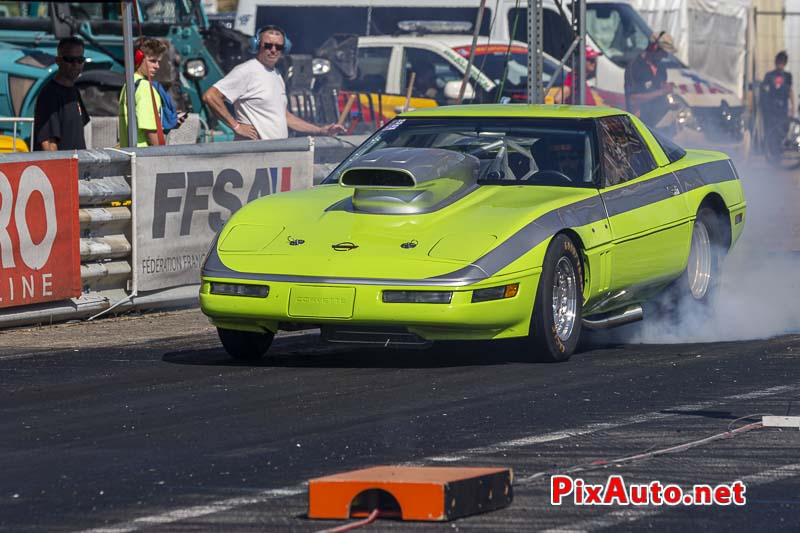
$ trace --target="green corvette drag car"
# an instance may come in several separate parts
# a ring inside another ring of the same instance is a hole
[[[415,110],[392,121],[356,149],[319,187],[257,199],[235,213],[214,241],[202,270],[201,308],[217,327],[224,347],[234,358],[255,359],[265,354],[277,330],[320,326],[325,340],[395,346],[426,344],[432,341],[520,338],[533,360],[564,361],[573,353],[583,327],[604,328],[642,319],[642,304],[666,289],[703,309],[716,291],[723,257],[743,231],[746,203],[732,162],[720,152],[685,150],[655,135],[635,117],[615,109],[576,106],[476,105]]]

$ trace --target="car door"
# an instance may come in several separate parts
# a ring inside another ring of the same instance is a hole
[[[358,67],[355,80],[344,80],[343,90],[357,94],[357,98],[353,103],[350,110],[351,118],[356,116],[367,123],[372,123],[376,129],[396,115],[393,103],[388,101],[386,94],[388,90],[390,69],[394,46],[386,46],[371,46],[359,47],[357,53]]]
[[[385,93],[387,89],[387,84],[389,69],[393,48],[392,46],[372,46],[368,47],[359,47],[357,53],[357,64],[358,66],[355,79],[345,81],[344,86],[346,90],[371,93]]]
[[[598,122],[603,180],[601,195],[607,211],[612,235],[612,261],[611,290],[619,290],[640,285],[658,284],[675,276],[685,267],[691,231],[691,215],[677,179],[668,167],[658,167],[651,151],[627,115],[600,118]]]
[[[433,50],[406,44],[403,48],[403,58],[399,72],[401,92],[405,95],[410,85],[412,73],[414,74],[414,83],[411,88],[412,106],[417,107],[428,107],[445,103],[444,86],[448,82],[462,79],[463,73],[446,58]]]

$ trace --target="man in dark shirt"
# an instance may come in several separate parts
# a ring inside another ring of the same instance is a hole
[[[673,84],[667,82],[667,71],[663,61],[669,54],[676,52],[671,35],[663,31],[650,36],[648,47],[637,56],[628,66],[625,71],[625,93],[627,110],[633,113],[649,126],[655,127],[667,113],[670,107],[667,98],[673,89]]]
[[[780,51],[775,58],[775,69],[766,74],[762,83],[762,109],[765,114],[772,115],[779,117],[785,117],[794,113],[794,104],[792,74],[784,70],[788,61],[788,54],[784,51]]]
[[[83,43],[79,38],[70,37],[61,40],[58,45],[56,62],[59,66],[55,76],[42,90],[38,97],[35,109],[33,150],[61,150],[86,149],[84,127],[90,120],[79,92],[74,84],[82,72],[85,60]]]
[[[783,141],[788,131],[789,119],[794,113],[793,81],[790,73],[785,70],[789,55],[784,51],[780,51],[775,58],[775,69],[766,74],[761,85],[760,107],[764,129],[765,148],[767,156],[771,158],[776,158],[780,156],[783,145]]]

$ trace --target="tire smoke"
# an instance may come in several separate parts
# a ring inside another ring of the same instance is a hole
[[[673,343],[718,342],[766,338],[787,334],[800,334],[800,169],[790,170],[775,169],[755,156],[749,162],[740,158],[735,164],[741,178],[747,204],[745,227],[741,237],[722,263],[722,279],[717,297],[708,310],[699,309],[687,297],[679,301],[666,318],[645,314],[644,321],[617,329],[611,335],[611,340],[626,343]]]

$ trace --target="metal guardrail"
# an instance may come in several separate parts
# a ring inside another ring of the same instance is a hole
[[[18,136],[17,134],[18,130],[17,125],[19,123],[33,123],[35,118],[27,117],[0,117],[0,124],[5,123],[13,123],[12,146],[12,151],[17,153],[17,140]],[[32,147],[33,143],[31,142],[27,144]]]
[[[132,258],[133,244],[132,219],[131,154],[161,157],[224,154],[258,154],[270,151],[276,152],[307,151],[310,145],[314,151],[314,183],[318,183],[366,137],[351,138],[315,138],[311,144],[304,138],[269,141],[254,141],[189,145],[174,145],[121,150],[115,149],[0,154],[0,169],[4,163],[31,162],[75,157],[78,161],[78,179],[81,277],[82,291],[81,297],[63,301],[0,309],[0,327],[52,322],[90,317],[114,308],[120,310],[133,308],[146,309],[184,307],[196,304],[198,285],[178,287],[146,294],[130,294],[133,271]]]

